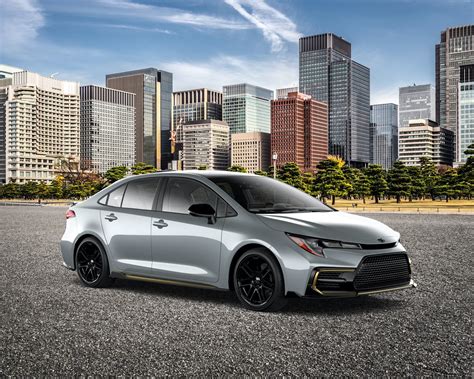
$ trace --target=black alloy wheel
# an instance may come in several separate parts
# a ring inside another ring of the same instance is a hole
[[[112,280],[109,276],[109,267],[107,257],[104,250],[99,242],[93,238],[85,238],[78,246],[76,252],[76,270],[82,283],[90,287],[104,287],[110,284]]]
[[[252,249],[242,255],[237,262],[234,271],[234,286],[237,296],[244,306],[250,309],[259,311],[272,310],[279,310],[287,303],[284,294],[283,278],[278,263],[271,253],[264,249]]]

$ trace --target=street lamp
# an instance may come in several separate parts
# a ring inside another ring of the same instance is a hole
[[[273,159],[273,165],[274,169],[273,176],[275,180],[276,178],[276,163],[278,156],[279,155],[275,152],[272,157]]]

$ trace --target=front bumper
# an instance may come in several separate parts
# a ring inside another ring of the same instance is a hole
[[[305,295],[309,297],[353,297],[387,292],[394,291],[416,287],[416,283],[411,279],[411,272],[410,261],[405,253],[391,254],[370,255],[363,258],[357,267],[353,268],[333,267],[320,267],[316,268],[312,271]]]

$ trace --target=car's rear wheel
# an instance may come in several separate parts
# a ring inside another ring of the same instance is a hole
[[[89,287],[105,287],[111,284],[113,280],[109,275],[109,266],[106,254],[101,244],[95,238],[88,237],[81,241],[76,250],[76,270],[81,281],[85,285]]]
[[[253,249],[246,252],[240,257],[236,263],[233,274],[233,282],[235,291],[238,298],[243,305],[248,308],[257,311],[276,311],[281,309],[286,305],[287,301],[284,295],[284,288],[283,277],[278,262],[271,253],[264,249]]]

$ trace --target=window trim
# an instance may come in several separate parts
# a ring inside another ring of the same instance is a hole
[[[157,202],[157,211],[167,214],[173,214],[194,217],[189,214],[165,211],[163,209],[163,204],[164,198],[170,179],[179,179],[190,180],[196,182],[201,185],[205,187],[216,195],[217,198],[224,202],[226,206],[225,215],[223,216],[215,216],[219,219],[224,218],[234,217],[238,216],[238,212],[224,199],[213,189],[205,183],[199,180],[192,178],[188,177],[172,176],[168,176],[163,178],[164,184],[159,198]],[[232,215],[226,215],[230,208],[233,213]],[[219,209],[215,209],[217,215],[218,210]]]

